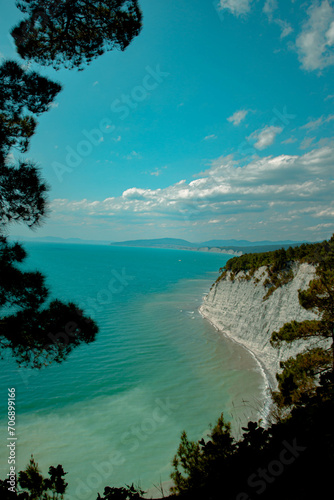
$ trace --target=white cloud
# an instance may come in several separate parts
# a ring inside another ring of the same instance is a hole
[[[264,128],[256,131],[251,134],[247,139],[251,141],[257,141],[254,143],[254,147],[259,150],[263,150],[272,145],[275,139],[276,135],[280,134],[283,130],[283,128],[275,126],[268,126]]]
[[[240,110],[238,111],[237,111],[231,116],[227,118],[227,121],[232,122],[234,126],[238,126],[245,118],[248,113],[248,110]]]
[[[124,159],[129,160],[138,159],[142,159],[142,156],[140,155],[141,154],[135,151],[132,151],[132,152],[125,156]]]
[[[300,126],[301,129],[314,130],[318,128],[324,124],[327,123],[332,122],[330,121],[334,120],[334,115],[329,115],[326,117],[325,117],[322,115],[321,117],[315,120],[312,120],[307,123],[301,127]]]
[[[247,14],[250,10],[251,4],[251,0],[220,0],[219,7],[220,10],[224,10],[224,9],[228,10],[234,15],[239,16],[245,14]]]
[[[214,134],[210,134],[212,135],[209,135],[205,137],[204,136],[204,140],[212,140],[217,139],[217,136]]]
[[[159,169],[160,168],[155,168],[155,170],[150,172],[149,172],[151,176],[157,176],[157,177],[161,175],[164,172],[162,171],[168,167],[166,166],[163,167]]]
[[[273,13],[278,7],[278,5],[277,0],[266,0],[266,1],[263,8],[263,12],[264,12],[269,16],[267,17],[271,18]]]
[[[332,46],[333,44],[334,46],[334,21],[332,21],[330,26],[327,32],[326,33],[327,44]]]
[[[64,199],[53,200],[51,207],[52,212],[49,222],[59,227],[63,225],[84,228],[87,232],[93,227],[104,234],[122,234],[119,239],[133,239],[134,235],[138,237],[159,237],[164,233],[163,228],[168,229],[168,235],[178,235],[194,241],[210,239],[218,232],[237,237],[250,238],[256,234],[258,239],[277,239],[277,235],[290,239],[303,238],[306,230],[309,239],[324,239],[331,236],[334,223],[333,181],[334,141],[323,147],[318,147],[307,153],[296,155],[269,156],[251,161],[245,165],[243,161],[238,162],[230,156],[212,161],[205,172],[199,173],[193,181],[184,180],[160,189],[150,189],[131,187],[125,190],[121,196],[107,198],[103,200],[86,200],[72,201]],[[143,234],[143,228],[153,228]]]
[[[303,68],[309,71],[322,69],[326,67],[334,64],[334,9],[328,0],[323,0],[321,4],[312,4],[308,11],[309,18],[304,24],[302,31],[296,41],[296,46],[300,61]]]
[[[304,230],[315,231],[323,231],[323,229],[328,229],[332,228],[333,231],[334,229],[334,223],[322,223],[324,224],[319,224],[315,226],[311,227],[304,228],[306,229]]]
[[[300,147],[301,150],[308,149],[312,144],[316,138],[317,137],[307,137],[301,142]]]
[[[324,217],[329,218],[334,218],[334,205],[332,202],[331,206],[328,207],[315,213],[315,217],[319,217],[324,218]]]
[[[291,144],[297,142],[297,138],[293,137],[291,137],[281,142],[281,144]]]
[[[319,128],[319,127],[323,122],[323,117],[321,117],[316,120],[311,121],[307,123],[301,127],[299,128],[303,129],[307,129],[312,130]]]
[[[274,21],[281,29],[281,33],[280,38],[282,39],[286,37],[294,31],[292,27],[287,21],[279,19],[277,19]]]
[[[278,8],[278,4],[277,0],[266,0],[265,5],[264,3],[263,11],[268,17],[269,22],[271,23],[273,22],[279,26],[281,30],[281,34],[280,38],[282,39],[286,37],[292,32],[293,32],[293,29],[290,24],[286,21],[279,18],[274,18],[274,13]]]
[[[134,199],[134,200],[145,199],[149,197],[150,197],[151,193],[155,193],[149,189],[136,188],[134,187],[135,188],[130,188],[124,191],[122,195],[122,198],[129,200]]]
[[[86,199],[75,201],[60,199],[53,201],[51,207],[55,214],[59,216],[71,215],[83,220],[87,218],[116,219],[130,219],[135,224],[138,219],[150,222],[161,218],[178,221],[190,218],[198,223],[217,224],[224,215],[228,218],[257,213],[261,213],[261,219],[272,217],[275,209],[280,211],[280,220],[292,219],[304,212],[310,219],[321,212],[325,214],[331,202],[334,185],[333,177],[334,143],[325,147],[316,149],[302,155],[283,155],[275,157],[270,156],[255,160],[243,166],[229,157],[213,163],[200,177],[190,182],[182,180],[165,188],[155,189],[148,189],[132,187],[125,190],[121,196],[108,198],[102,201],[90,201]],[[312,204],[316,204],[316,210],[311,210]]]

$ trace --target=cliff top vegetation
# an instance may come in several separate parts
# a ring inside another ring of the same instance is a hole
[[[302,244],[296,247],[290,247],[287,249],[282,248],[277,250],[259,253],[248,253],[238,257],[234,257],[228,260],[224,267],[220,269],[221,274],[220,278],[224,277],[228,271],[235,275],[242,271],[252,276],[260,267],[267,266],[272,273],[279,272],[287,268],[292,261],[297,261],[301,263],[307,263],[317,265],[326,255],[329,249],[334,247],[334,234],[330,240],[317,243]]]

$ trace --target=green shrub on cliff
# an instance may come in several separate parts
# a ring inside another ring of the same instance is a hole
[[[228,272],[230,272],[230,280],[234,281],[239,273],[244,272],[244,279],[250,279],[258,269],[263,266],[267,266],[267,277],[263,284],[267,290],[264,300],[268,298],[277,288],[289,282],[293,279],[293,273],[291,268],[293,262],[306,263],[315,265],[324,259],[328,250],[328,246],[333,249],[334,245],[333,238],[329,241],[325,241],[320,243],[307,244],[303,244],[297,247],[290,247],[286,250],[283,248],[277,250],[266,252],[245,254],[239,257],[234,257],[228,260],[224,267],[220,269],[220,275],[217,280],[217,282],[225,278]]]
[[[302,307],[317,313],[318,319],[312,321],[308,320],[301,322],[294,321],[287,323],[277,332],[272,333],[271,342],[273,346],[278,348],[284,343],[290,343],[303,339],[314,339],[319,342],[313,349],[308,348],[305,352],[298,354],[296,358],[290,358],[281,364],[283,372],[277,375],[280,390],[274,394],[275,401],[281,406],[298,405],[305,404],[309,395],[314,393],[320,382],[333,378],[334,368],[334,235],[331,240],[322,244],[320,258],[316,265],[315,278],[309,283],[309,287],[303,291],[299,290],[299,301]]]

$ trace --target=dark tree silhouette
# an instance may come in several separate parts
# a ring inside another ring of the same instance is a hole
[[[16,165],[10,158],[11,149],[15,148],[22,153],[26,152],[37,125],[36,117],[49,109],[52,102],[61,89],[61,85],[24,68],[14,61],[5,61],[0,67],[0,300],[0,348],[11,350],[17,362],[24,365],[39,368],[52,362],[62,362],[77,345],[94,341],[98,329],[95,323],[71,302],[63,303],[58,300],[48,301],[49,291],[40,272],[25,272],[19,267],[27,255],[21,245],[9,243],[5,237],[9,223],[22,222],[32,228],[41,223],[47,213],[46,186],[34,162],[21,160]],[[46,64],[79,68],[107,50],[117,48],[124,50],[141,29],[141,14],[136,0],[84,1],[70,1],[66,0],[48,1],[27,0],[17,2],[18,7],[29,17],[12,31],[21,56]]]
[[[4,236],[9,224],[13,222],[21,222],[33,228],[42,222],[47,212],[47,202],[46,198],[47,186],[41,177],[39,170],[35,164],[29,161],[19,161],[16,166],[8,159],[11,148],[16,147],[22,152],[26,151],[36,126],[35,116],[48,110],[50,104],[62,87],[34,72],[28,72],[12,61],[6,61],[0,68],[0,81],[2,88],[0,99],[0,306],[1,310],[0,331],[0,350],[10,349],[19,364],[39,368],[54,361],[62,362],[74,348],[83,342],[91,342],[95,339],[97,327],[93,321],[83,316],[83,312],[72,303],[66,304],[56,300],[47,304],[48,290],[45,284],[45,279],[40,272],[24,272],[19,266],[26,257],[26,253],[20,244],[10,244]]]
[[[23,153],[27,151],[30,139],[35,132],[37,122],[35,117],[48,110],[52,102],[61,89],[60,85],[32,71],[28,71],[14,61],[5,61],[0,67],[0,294],[0,347],[11,349],[18,363],[39,368],[53,361],[60,362],[77,346],[83,342],[93,342],[97,332],[97,325],[71,302],[66,304],[56,300],[48,303],[48,289],[40,272],[23,272],[19,266],[27,256],[21,245],[9,243],[5,236],[9,224],[16,222],[24,223],[32,228],[41,223],[47,212],[46,192],[47,188],[36,165],[30,161],[19,161],[16,166],[10,158],[11,149],[15,148]],[[28,17],[12,30],[19,54],[26,59],[32,59],[43,64],[78,69],[106,51],[116,48],[124,50],[141,29],[141,14],[137,0],[110,0],[106,1],[86,0],[24,0],[16,2],[17,6]]]
[[[30,138],[34,134],[36,126],[36,116],[48,110],[50,105],[61,89],[60,85],[33,72],[25,70],[16,61],[5,61],[0,67],[0,85],[1,89],[0,98],[0,232],[4,231],[5,225],[14,221],[23,222],[30,226],[38,224],[44,217],[46,210],[46,201],[45,197],[47,189],[46,185],[42,180],[37,166],[32,161],[20,161],[16,166],[8,158],[11,148],[16,148],[21,152],[27,151]]]
[[[116,488],[118,487],[112,487],[106,486],[104,489],[104,493],[102,498],[98,492],[98,496],[96,500],[142,500],[142,496],[146,493],[139,488],[136,487],[132,484],[131,486]]]
[[[63,303],[55,299],[46,307],[46,302],[49,294],[43,275],[38,272],[24,272],[18,266],[26,258],[26,253],[20,244],[9,244],[5,237],[0,236],[0,268],[1,272],[0,289],[0,307],[6,307],[7,315],[3,315],[0,322],[0,348],[11,350],[16,360],[20,365],[40,368],[54,362],[59,363],[65,359],[74,348],[82,344],[94,341],[98,330],[96,324],[89,318],[85,317],[83,312],[72,303]]]
[[[48,295],[47,289],[45,286],[43,277],[39,272],[32,273],[24,272],[17,267],[26,257],[26,252],[19,243],[9,244],[5,237],[0,236],[0,267],[1,271],[0,292],[0,306],[13,307],[20,307],[24,309],[30,309],[39,308]]]
[[[31,59],[43,65],[51,65],[56,69],[62,67],[82,69],[83,64],[87,64],[105,52],[116,48],[123,50],[128,46],[134,37],[138,35],[141,29],[141,21],[142,17],[137,0],[24,0],[16,2],[17,7],[28,17],[12,30],[12,35],[15,41],[18,53],[23,59]]]
[[[40,224],[47,212],[46,195],[48,187],[42,180],[38,168],[34,163],[27,161],[19,161],[17,166],[8,163],[0,165],[0,232],[9,223],[21,221],[31,227]]]
[[[1,90],[0,97],[0,166],[4,163],[6,157],[12,147],[16,147],[22,152],[26,152],[28,148],[30,138],[34,134],[36,126],[36,120],[34,115],[38,115],[48,110],[50,105],[61,89],[61,85],[41,76],[37,73],[28,71],[22,68],[17,62],[7,60],[0,67],[0,86]]]
[[[18,483],[20,487],[20,492],[10,493],[8,490],[8,482],[4,481],[0,481],[0,491],[4,496],[5,499],[18,498],[28,500],[54,500],[63,499],[68,484],[64,480],[64,476],[67,474],[61,465],[49,467],[49,478],[44,478],[32,454],[28,465],[24,471],[20,471],[18,477]],[[7,493],[5,490],[6,487]]]
[[[330,392],[326,389],[327,398],[323,394],[323,388],[319,388],[317,393],[310,398],[307,406],[294,408],[289,416],[265,429],[254,422],[249,422],[247,427],[243,427],[243,436],[239,441],[233,440],[228,428],[221,417],[206,441],[202,440],[197,442],[189,441],[185,432],[182,435],[180,445],[173,463],[174,471],[171,475],[175,484],[173,490],[177,498],[191,500],[218,500],[225,499],[250,500],[256,498],[263,500],[293,500],[299,498],[307,500],[326,498],[332,482],[332,469],[334,465],[333,434],[334,402],[332,385]]]
[[[71,303],[67,304],[55,301],[47,305],[48,290],[43,276],[38,272],[24,272],[17,266],[25,260],[26,253],[20,244],[9,244],[4,234],[9,224],[13,222],[22,222],[31,227],[40,224],[47,212],[46,197],[47,187],[41,178],[38,168],[32,162],[20,161],[16,167],[8,161],[8,155],[11,148],[16,146],[23,151],[27,149],[30,137],[34,132],[36,124],[34,116],[26,113],[38,114],[47,110],[54,97],[60,90],[60,86],[34,73],[26,73],[16,62],[7,61],[0,69],[0,74],[3,90],[0,100],[0,121],[1,125],[0,144],[0,309],[2,307],[0,325],[0,348],[11,350],[17,362],[24,365],[39,368],[54,361],[61,362],[80,343],[93,341],[97,332],[97,326]]]
[[[57,495],[59,495],[62,499],[68,485],[63,478],[67,473],[66,471],[65,473],[63,468],[60,464],[56,467],[50,466],[49,469],[49,473],[50,479],[46,479],[45,482],[46,487]]]
[[[32,455],[29,463],[24,471],[19,472],[19,477],[18,481],[22,489],[29,491],[29,500],[37,499],[41,498],[46,489],[45,484],[45,480],[40,472],[39,468],[34,459]]]

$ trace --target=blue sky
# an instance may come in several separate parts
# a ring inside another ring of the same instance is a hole
[[[329,0],[299,2],[267,0],[140,0],[143,16],[143,31],[125,51],[106,53],[81,72],[32,67],[62,83],[64,88],[49,112],[41,116],[27,156],[37,162],[51,187],[49,195],[50,215],[45,225],[33,234],[119,241],[138,238],[180,237],[193,241],[217,239],[281,240],[285,239],[317,241],[330,237],[334,231],[333,175],[334,169],[334,2]],[[0,0],[0,57],[17,58],[8,31],[21,17],[14,1]],[[11,233],[28,236],[30,231],[22,226],[12,226]]]

